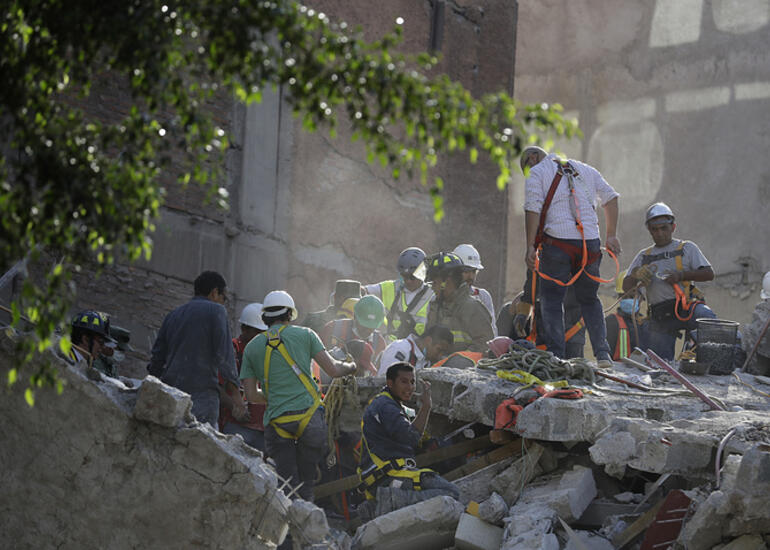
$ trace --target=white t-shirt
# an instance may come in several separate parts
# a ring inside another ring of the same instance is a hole
[[[394,341],[387,346],[383,352],[380,359],[380,365],[378,371],[378,376],[385,376],[387,370],[392,364],[403,361],[410,362],[410,358],[413,352],[416,358],[415,369],[418,370],[429,366],[428,362],[416,342],[417,336],[411,333],[407,338]]]

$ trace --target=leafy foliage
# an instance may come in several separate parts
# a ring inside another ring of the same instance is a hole
[[[20,301],[12,305],[15,326],[26,316],[35,324],[34,334],[21,342],[26,357],[50,347],[53,332],[63,323],[74,293],[69,274],[87,264],[107,265],[124,256],[133,259],[151,254],[153,223],[163,202],[162,177],[166,177],[172,153],[184,155],[179,181],[204,184],[223,207],[227,197],[217,158],[228,148],[225,130],[217,127],[205,103],[217,93],[228,93],[245,102],[259,101],[265,86],[284,86],[295,111],[309,131],[323,124],[333,136],[339,115],[349,119],[356,139],[364,140],[370,158],[390,167],[394,176],[418,174],[425,185],[440,153],[464,149],[473,163],[482,151],[499,167],[498,187],[505,187],[522,146],[537,139],[532,132],[574,135],[578,128],[560,115],[558,106],[521,105],[502,92],[475,100],[466,89],[444,76],[426,77],[438,60],[427,55],[406,56],[393,52],[401,37],[401,28],[370,44],[342,23],[332,23],[325,15],[292,2],[243,0],[123,1],[8,0],[0,15],[0,128],[8,138],[0,164],[0,269],[25,257],[35,259],[44,251],[57,259],[44,281],[26,280]],[[129,90],[132,104],[122,113],[96,116],[83,109],[94,86],[105,82]],[[31,387],[57,382],[52,370],[30,373]],[[436,177],[431,187],[437,221],[442,217],[441,180]],[[8,382],[17,380],[19,372],[13,369]]]

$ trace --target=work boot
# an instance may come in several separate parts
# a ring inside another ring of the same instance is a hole
[[[604,353],[597,356],[597,367],[600,369],[611,369],[614,367],[614,363],[612,359],[609,354]]]

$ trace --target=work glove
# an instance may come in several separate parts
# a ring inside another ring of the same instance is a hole
[[[640,282],[645,286],[650,285],[654,276],[653,272],[648,265],[644,265],[634,269],[631,273],[631,277]]]

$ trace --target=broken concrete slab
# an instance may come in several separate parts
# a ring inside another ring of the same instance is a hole
[[[35,407],[29,407],[24,400],[24,384],[16,384],[0,400],[0,461],[5,465],[0,476],[4,496],[0,501],[0,532],[17,547],[114,548],[118,550],[142,547],[192,547],[265,548],[281,543],[287,532],[289,499],[278,490],[279,481],[273,468],[238,438],[227,438],[196,423],[170,427],[135,419],[133,412],[139,393],[108,376],[98,383],[88,379],[82,365],[68,366],[52,355],[44,357],[53,362],[66,387],[61,396],[53,389],[37,389]],[[6,337],[0,337],[0,371],[7,372],[12,352]],[[30,518],[35,517],[35,529],[29,529]]]
[[[592,532],[576,530],[574,533],[578,540],[577,542],[572,538],[570,538],[564,548],[564,550],[614,550],[615,548],[613,544],[607,539]]]
[[[479,504],[478,509],[478,514],[479,518],[488,523],[495,525],[502,524],[503,519],[507,513],[509,507],[504,499],[498,493],[493,492],[490,497]]]
[[[353,540],[353,548],[357,550],[441,550],[452,545],[459,520],[464,510],[463,505],[450,497],[444,496],[433,498],[378,517],[358,528]]]
[[[761,536],[757,535],[745,535],[735,539],[718,550],[767,550],[767,545]]]
[[[490,489],[498,492],[509,506],[515,503],[524,487],[534,478],[544,472],[539,466],[539,461],[543,453],[544,447],[538,444],[533,442],[526,445],[526,453],[520,458],[515,461],[507,468],[494,477],[489,484]]]
[[[501,547],[503,539],[503,529],[495,525],[490,524],[479,518],[469,514],[463,513],[460,518],[455,535],[455,547],[459,550],[497,550]]]
[[[164,383],[154,376],[147,376],[142,382],[138,390],[136,405],[134,409],[134,417],[140,420],[151,422],[168,427],[175,427],[180,425],[190,414],[192,402],[190,395]]]
[[[325,514],[322,509],[310,502],[299,499],[293,501],[288,509],[288,516],[292,525],[296,526],[296,530],[301,532],[303,542],[310,544],[322,543],[329,534],[329,525]]]
[[[493,490],[490,486],[492,479],[512,464],[517,459],[514,457],[509,457],[466,476],[459,479],[454,482],[460,491],[460,503],[467,504],[472,501],[480,502],[486,499]]]

